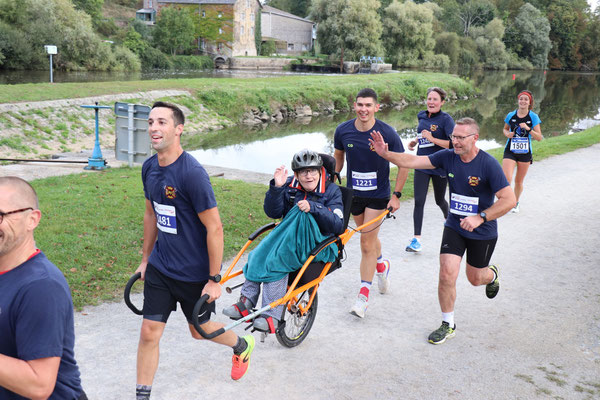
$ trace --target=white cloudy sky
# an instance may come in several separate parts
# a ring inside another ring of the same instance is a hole
[[[599,0],[587,0],[591,7],[592,11],[598,6],[599,2]]]

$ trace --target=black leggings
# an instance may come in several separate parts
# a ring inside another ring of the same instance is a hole
[[[438,175],[432,175],[416,170],[414,172],[414,198],[415,202],[413,215],[414,225],[414,236],[420,236],[421,234],[424,211],[424,207],[426,200],[430,177],[433,185],[435,202],[442,211],[445,219],[447,217],[449,208],[445,196],[447,181],[446,177],[442,177]]]

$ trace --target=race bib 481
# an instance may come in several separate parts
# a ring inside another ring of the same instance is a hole
[[[154,207],[157,221],[157,225],[158,229],[166,233],[177,234],[176,211],[175,207],[173,206],[164,205],[153,202]]]

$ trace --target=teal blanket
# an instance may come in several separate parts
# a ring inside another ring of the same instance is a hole
[[[327,238],[321,232],[313,216],[309,213],[301,212],[296,204],[288,213],[277,227],[265,238],[259,244],[249,255],[247,264],[242,268],[246,279],[255,282],[272,282],[282,279],[289,273],[299,269],[310,256],[310,251],[319,243]],[[332,244],[323,250],[313,260],[326,262],[333,261],[337,258],[338,248],[336,244]]]

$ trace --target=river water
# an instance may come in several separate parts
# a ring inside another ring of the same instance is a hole
[[[600,73],[583,73],[552,71],[476,71],[467,76],[481,92],[479,98],[446,102],[443,109],[456,119],[467,116],[474,118],[480,123],[481,131],[479,146],[484,149],[503,146],[505,141],[502,131],[505,115],[516,108],[516,96],[523,88],[532,91],[535,99],[534,111],[538,113],[542,121],[542,131],[545,137],[568,134],[600,124]],[[342,113],[331,116],[311,118],[280,124],[271,124],[258,128],[239,126],[215,132],[184,136],[184,145],[203,164],[242,169],[271,174],[281,164],[289,165],[293,153],[303,148],[309,148],[322,152],[333,153],[333,134],[338,124],[355,116],[351,113]],[[54,82],[132,80],[206,77],[229,78],[251,78],[296,74],[288,72],[213,70],[213,71],[110,73],[84,72],[55,72]],[[405,143],[414,137],[418,112],[423,109],[424,105],[412,105],[400,111],[383,108],[376,117],[395,127]],[[43,71],[1,71],[0,84],[47,82],[49,78],[48,73]]]
[[[468,116],[478,121],[481,128],[479,147],[485,150],[503,146],[506,140],[502,133],[505,115],[517,107],[516,97],[521,90],[528,89],[534,94],[535,101],[534,110],[542,121],[542,131],[545,137],[569,134],[600,124],[600,73],[576,73],[552,71],[479,71],[469,77],[482,94],[476,99],[450,101],[442,108],[456,119]],[[237,127],[216,133],[187,137],[186,149],[198,149],[191,152],[203,164],[231,167],[266,173],[272,173],[276,167],[282,164],[288,165],[294,153],[305,147],[329,154],[333,154],[333,134],[338,124],[355,116],[351,113],[344,113],[333,116],[312,118],[280,125],[269,125],[255,130]],[[412,105],[400,111],[384,108],[376,117],[395,127],[405,144],[416,135],[417,115],[424,105]]]

